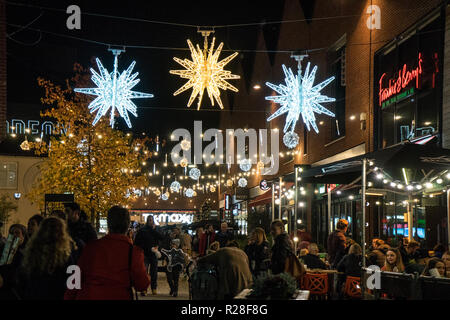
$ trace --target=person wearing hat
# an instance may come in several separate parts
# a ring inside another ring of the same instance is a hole
[[[170,289],[170,296],[177,297],[178,293],[179,277],[181,272],[184,268],[186,264],[186,255],[180,247],[181,241],[176,238],[171,241],[171,250],[161,249],[162,253],[167,262],[166,271],[167,279]]]

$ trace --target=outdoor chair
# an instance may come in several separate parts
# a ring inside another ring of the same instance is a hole
[[[323,274],[319,273],[307,273],[304,277],[303,285],[304,289],[310,291],[311,296],[314,297],[327,297],[329,289],[328,276],[328,274],[324,273]]]
[[[357,277],[347,276],[345,284],[345,289],[344,291],[346,296],[353,299],[360,299],[362,295],[361,296],[360,277]]]

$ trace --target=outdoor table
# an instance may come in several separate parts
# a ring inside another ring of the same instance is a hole
[[[344,274],[343,272],[338,272],[337,270],[319,269],[306,269],[307,273],[323,273],[328,274],[328,280],[330,285],[331,283],[331,290],[329,290],[329,294],[336,295],[338,290],[337,291],[338,276]]]

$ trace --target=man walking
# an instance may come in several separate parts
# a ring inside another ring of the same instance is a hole
[[[155,295],[157,294],[157,286],[158,264],[158,258],[156,253],[158,252],[159,241],[163,240],[163,236],[158,232],[156,231],[156,227],[153,216],[149,215],[147,218],[147,222],[145,226],[140,229],[137,233],[135,239],[135,244],[143,249],[145,258],[144,260],[147,270],[150,266],[150,275],[152,294]],[[141,292],[141,296],[145,296],[146,292]]]

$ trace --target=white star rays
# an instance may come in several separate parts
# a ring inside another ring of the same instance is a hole
[[[114,128],[115,116],[115,109],[119,114],[125,121],[129,128],[132,127],[128,112],[137,117],[137,106],[130,100],[138,98],[153,98],[152,94],[133,91],[131,89],[138,84],[140,80],[136,79],[139,73],[131,74],[136,63],[134,60],[127,69],[120,74],[118,71],[118,56],[121,50],[112,50],[114,55],[114,70],[110,74],[97,57],[96,60],[100,75],[91,67],[92,79],[97,88],[77,88],[73,90],[76,92],[98,96],[88,106],[90,113],[97,112],[93,122],[94,126],[110,109],[110,125]]]
[[[311,73],[309,72],[310,66],[309,61],[304,74],[302,77],[300,67],[298,74],[294,75],[291,69],[282,64],[282,66],[285,76],[285,84],[275,85],[266,81],[266,85],[278,93],[280,95],[272,96],[268,96],[264,99],[272,101],[282,106],[266,120],[269,121],[287,112],[287,115],[283,132],[289,134],[291,138],[284,142],[290,148],[294,148],[298,143],[298,138],[293,140],[295,126],[301,113],[304,122],[308,130],[312,127],[318,134],[319,130],[316,124],[316,119],[314,113],[321,114],[325,114],[334,118],[335,114],[321,105],[321,103],[332,102],[336,100],[320,93],[321,90],[334,80],[334,76],[314,86],[313,86],[317,69],[317,65],[312,69]],[[290,143],[285,142],[290,141]]]

